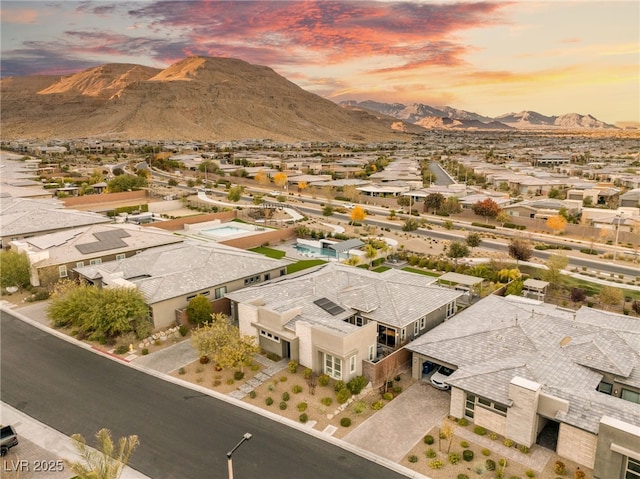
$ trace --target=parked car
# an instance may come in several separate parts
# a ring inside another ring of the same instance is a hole
[[[451,389],[450,387],[446,382],[447,378],[455,371],[447,367],[441,365],[435,371],[432,375],[430,379],[431,384],[438,389],[445,390]]]
[[[19,443],[17,434],[15,429],[11,425],[0,427],[0,455],[4,456],[8,453],[9,449],[15,446]]]

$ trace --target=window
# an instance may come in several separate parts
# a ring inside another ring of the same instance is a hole
[[[244,283],[246,285],[255,283],[261,281],[261,276],[259,275],[249,278],[245,278]]]
[[[123,252],[123,254],[117,254],[115,258],[117,260],[122,260],[126,258],[126,256]]]
[[[260,335],[269,339],[275,342],[280,342],[280,340],[279,336],[272,334],[273,333],[261,329],[260,331]]]
[[[103,262],[102,261],[99,257],[98,259],[94,259],[90,260],[90,265],[99,265]]]
[[[414,336],[417,336],[419,333],[419,321],[416,321],[414,324],[414,333],[413,331]]]
[[[82,261],[78,262],[76,264],[77,269],[78,268],[80,268],[84,266],[84,262]]]
[[[400,340],[403,341],[405,340],[406,336],[406,329],[404,328],[403,327],[400,331]]]
[[[501,415],[506,416],[507,412],[507,407],[503,405],[494,402],[488,399],[481,397],[476,397],[476,404],[481,406],[487,409],[490,409],[500,414]]]
[[[356,371],[356,355],[354,355],[350,357],[349,360],[350,368],[349,366],[350,373],[355,373]]]
[[[474,415],[476,397],[473,395],[468,393],[466,394],[465,409],[465,416],[469,418],[473,419]]]
[[[372,345],[370,345],[368,349],[368,359],[372,362],[375,358],[376,345],[374,344]]]
[[[598,387],[597,390],[600,392],[610,395],[612,394],[613,386],[612,384],[604,382],[601,382]]]
[[[227,291],[226,285],[222,287],[216,288],[214,293],[215,297],[215,299],[219,299],[223,298]]]
[[[268,273],[264,275],[264,280],[267,281],[270,279],[270,273],[269,275]]]
[[[66,265],[63,265],[59,266],[59,276],[60,278],[64,278],[68,277],[67,269]]]
[[[204,291],[199,293],[198,293],[195,295],[188,296],[186,299],[188,302],[192,300],[197,296],[199,295],[204,296],[209,296],[210,292],[211,291]]]
[[[640,404],[640,393],[626,389],[622,388],[622,393],[621,395],[622,399],[632,402]]]
[[[625,470],[624,479],[640,479],[640,460],[635,459],[627,456],[626,461],[626,465]]]
[[[341,359],[326,353],[325,354],[325,373],[331,377],[335,379],[342,380],[341,365]]]
[[[420,318],[420,330],[425,329],[426,325],[426,316],[422,316],[424,317]]]
[[[456,302],[454,301],[452,302],[447,304],[447,306],[446,317],[448,318],[454,315],[456,311]]]
[[[280,273],[281,276],[286,274],[286,269],[282,269],[281,268]]]

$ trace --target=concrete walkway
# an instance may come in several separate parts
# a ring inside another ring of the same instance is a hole
[[[167,374],[187,365],[198,359],[198,352],[194,349],[189,340],[184,340],[176,344],[169,346],[151,354],[143,356],[138,356],[130,362],[140,366],[156,371]]]

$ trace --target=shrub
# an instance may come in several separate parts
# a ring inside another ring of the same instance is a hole
[[[525,475],[529,478],[534,478],[535,476],[535,472],[533,470],[529,469],[528,468],[525,472]]]
[[[394,378],[394,381],[398,382],[401,381],[401,377],[400,375],[396,375]]]
[[[395,395],[400,394],[402,391],[402,387],[400,386],[394,386],[392,390]]]
[[[286,402],[287,401],[291,398],[290,397],[289,393],[285,391],[282,395],[282,400]]]
[[[472,461],[474,457],[474,454],[472,450],[466,449],[463,452],[462,456],[465,461],[468,462]]]
[[[234,379],[231,378],[227,380],[226,383],[227,385],[231,385],[234,384]]]
[[[489,438],[492,440],[496,440],[498,439],[498,435],[496,433],[492,432],[489,434]]]
[[[418,457],[415,455],[409,455],[408,457],[408,461],[411,463],[416,463],[418,461]]]
[[[234,374],[234,379],[238,381],[242,380],[244,377],[244,372],[240,371],[235,371]]]
[[[265,404],[268,406],[271,406],[273,403],[274,402],[272,398],[271,397],[267,397],[265,400]]]
[[[381,401],[376,401],[371,404],[371,409],[376,411],[382,409],[384,405],[385,404]]]
[[[333,401],[334,400],[330,397],[325,397],[321,399],[321,403],[325,406],[330,407]]]
[[[337,380],[334,384],[334,390],[336,393],[345,388],[345,384],[343,381],[339,380]]]
[[[585,474],[583,470],[577,469],[574,473],[574,479],[583,479],[585,478]]]
[[[291,373],[294,374],[297,372],[298,364],[298,362],[293,360],[290,360],[288,364],[288,368]]]
[[[503,445],[507,447],[513,447],[514,445],[515,444],[513,440],[509,439],[505,439],[503,442]]]
[[[564,474],[566,470],[566,466],[565,465],[562,461],[558,460],[555,462],[554,469],[555,474],[562,475]]]
[[[296,385],[292,388],[292,392],[295,394],[298,394],[302,392],[302,387],[300,385]]]
[[[506,458],[501,458],[498,463],[501,467],[506,467],[508,464],[508,462]]]
[[[303,376],[305,380],[310,379],[313,374],[313,370],[309,368],[305,368],[303,372]]]
[[[287,376],[282,376],[279,378],[280,382],[286,382],[288,380]]]
[[[340,421],[340,425],[343,427],[349,427],[351,424],[351,419],[347,417],[343,417]]]
[[[425,454],[427,458],[435,458],[437,455],[436,451],[432,448],[428,448]]]
[[[141,350],[141,354],[143,355],[147,355],[149,354],[149,350],[148,348],[144,348]]]
[[[485,428],[481,426],[475,426],[474,429],[474,433],[478,435],[482,436],[486,435],[487,431],[486,428]]]
[[[202,356],[200,356],[199,360],[200,364],[206,364],[210,362],[210,358],[208,356],[204,355]]]
[[[359,393],[367,386],[368,380],[363,376],[356,376],[347,383],[347,387],[353,395],[361,394]]]
[[[495,461],[491,459],[487,459],[485,462],[485,466],[487,471],[495,471],[496,467],[496,465]]]
[[[181,367],[180,369],[179,367],[178,374],[180,375],[184,375],[186,372],[185,368]]]
[[[491,451],[487,448],[483,448],[482,451],[481,451],[484,456],[489,456],[491,455]]]
[[[354,401],[352,408],[354,413],[358,414],[362,414],[363,412],[367,410],[367,403],[363,401],[356,401],[355,403]]]
[[[256,370],[257,372],[260,368],[260,366],[259,364],[254,362],[254,363],[251,364],[250,369],[255,372]]]
[[[351,392],[345,386],[344,388],[338,391],[336,395],[336,399],[339,404],[343,404],[347,402],[351,396]]]
[[[122,355],[122,354],[126,354],[129,350],[129,348],[125,345],[119,345],[115,350],[115,354]]]
[[[467,448],[469,447],[469,443],[468,442],[463,440],[463,441],[460,442],[460,446],[463,448]]]
[[[384,400],[390,401],[394,398],[393,393],[389,392],[385,392],[387,393],[384,393],[382,397],[383,397]]]
[[[257,395],[256,391],[252,390],[251,392],[250,390],[249,396],[251,399],[255,399]]]
[[[327,374],[321,374],[318,378],[318,384],[322,386],[326,386],[329,384],[330,378]]]
[[[308,406],[306,402],[300,402],[299,404],[298,402],[297,408],[299,412],[304,412],[307,408]]]
[[[524,445],[519,445],[518,448],[520,452],[525,454],[529,453],[530,450],[529,447],[528,447]]]
[[[214,380],[212,384],[213,384],[214,387],[220,386],[221,382],[221,380],[217,379],[215,380]]]
[[[308,422],[308,415],[305,413],[301,413],[299,417],[299,421],[302,423],[304,423]]]
[[[461,457],[459,453],[449,453],[448,458],[448,462],[453,465],[455,465],[459,463],[461,459]]]
[[[468,425],[469,423],[467,419],[465,418],[461,418],[460,420],[459,418],[458,425],[459,425],[464,427]]]
[[[445,464],[440,460],[439,459],[435,459],[429,462],[429,467],[432,469],[439,469],[443,468]]]
[[[458,474],[457,477],[457,479],[469,479],[469,477],[465,474]]]
[[[434,443],[434,437],[431,435],[425,435],[423,439],[423,442],[428,445],[430,445]]]
[[[187,326],[183,325],[180,325],[179,328],[179,334],[183,337],[187,335],[188,331],[188,330]]]

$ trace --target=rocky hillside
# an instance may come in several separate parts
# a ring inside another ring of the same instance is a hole
[[[269,138],[277,140],[374,141],[409,138],[405,133],[424,131],[419,126],[407,124],[397,119],[357,108],[346,109],[302,89],[267,67],[250,64],[240,60],[227,58],[189,57],[163,70],[131,64],[107,64],[64,77],[11,77],[1,79],[2,110],[1,127],[4,139],[21,138],[71,138],[90,137],[132,139],[228,140],[254,138]]]
[[[518,113],[510,113],[493,118],[446,106],[438,108],[418,103],[407,105],[396,103],[383,103],[372,101],[344,101],[341,105],[368,109],[428,128],[481,129],[562,129],[572,130],[587,129],[615,129],[616,126],[607,124],[591,116],[574,113],[565,114],[560,116],[546,116],[533,111],[525,111]]]

